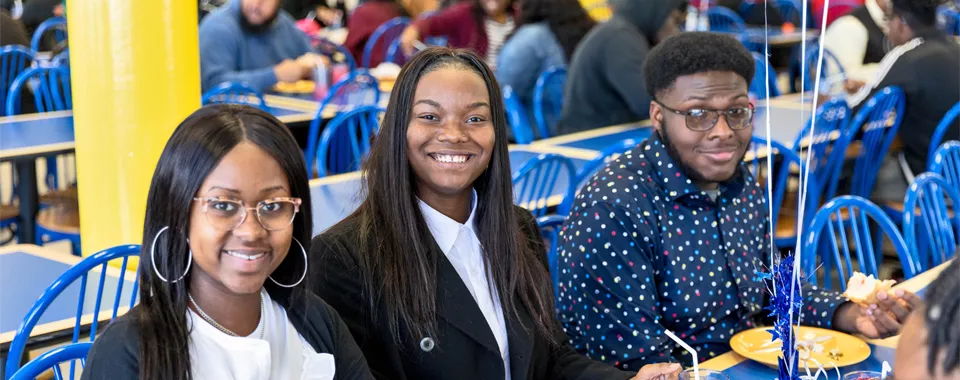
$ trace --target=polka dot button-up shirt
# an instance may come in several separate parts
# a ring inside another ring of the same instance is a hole
[[[594,359],[601,360],[627,370],[635,370],[648,363],[671,361],[691,365],[692,358],[663,333],[668,328],[695,348],[701,361],[729,351],[729,338],[738,332],[756,326],[769,312],[762,310],[768,297],[756,271],[765,271],[770,253],[768,212],[763,189],[742,165],[734,179],[721,185],[715,200],[695,186],[669,155],[658,136],[655,135],[599,172],[582,188],[561,234],[559,261],[560,292],[557,306],[566,331],[576,349]],[[804,324],[829,327],[836,309],[844,300],[839,294],[810,286],[804,286]]]

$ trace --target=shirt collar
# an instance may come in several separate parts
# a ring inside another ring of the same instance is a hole
[[[667,148],[662,141],[658,133],[653,133],[642,146],[643,152],[652,169],[650,177],[659,177],[659,182],[663,189],[663,194],[668,202],[686,198],[710,201],[710,197],[696,185],[692,181],[677,163],[671,157]],[[721,198],[733,198],[743,190],[745,183],[752,180],[749,173],[742,165],[738,165],[737,174],[730,180],[719,184],[720,195],[715,203],[720,203]]]
[[[468,219],[463,225],[436,210],[418,198],[418,203],[423,216],[428,227],[435,240],[442,251],[446,256],[452,249],[460,232],[461,226],[470,229],[472,233],[474,229],[474,218],[476,210],[477,200],[477,194],[475,190],[472,190],[471,210]]]

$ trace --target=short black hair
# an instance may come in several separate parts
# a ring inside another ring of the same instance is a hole
[[[685,32],[671,37],[656,45],[649,53],[644,66],[644,75],[648,94],[655,98],[665,90],[671,88],[678,77],[712,71],[732,71],[743,77],[749,86],[755,73],[755,62],[750,52],[735,38],[721,34],[706,32]]]
[[[949,373],[960,366],[960,256],[955,255],[952,262],[930,285],[926,292],[925,299],[926,306],[924,320],[928,333],[927,337],[928,351],[928,370],[930,374],[936,373],[935,368],[943,351],[943,362],[940,363],[944,373]]]
[[[937,11],[940,5],[944,4],[947,0],[890,0],[893,9],[893,13],[904,18],[907,24],[914,29],[930,28],[936,26],[937,18]]]

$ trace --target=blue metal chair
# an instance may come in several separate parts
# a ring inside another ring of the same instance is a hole
[[[224,82],[203,94],[202,101],[202,105],[215,104],[239,104],[252,106],[262,109],[266,109],[266,103],[261,92],[243,83],[233,82]]]
[[[67,22],[65,18],[61,17],[53,17],[43,22],[38,26],[31,39],[31,49],[35,52],[39,52],[41,48],[41,44],[45,35],[49,31],[53,32],[56,43],[61,43],[67,40]]]
[[[960,189],[960,142],[956,141],[948,141],[940,146],[935,153],[933,161],[930,165],[928,171],[934,173],[938,174],[945,178],[947,182],[956,188]]]
[[[315,48],[318,54],[328,57],[333,64],[340,63],[347,64],[351,72],[355,70],[357,67],[356,61],[350,52],[344,47],[328,40],[323,38],[321,38],[316,41],[316,46]]]
[[[6,115],[15,115],[20,113],[21,95],[23,88],[29,85],[31,87],[37,112],[47,112],[67,110],[72,109],[72,99],[70,87],[70,73],[63,67],[33,67],[24,71],[12,82],[6,102]]]
[[[708,9],[707,14],[710,31],[714,32],[737,33],[743,33],[746,29],[746,25],[742,17],[729,8],[716,6]]]
[[[565,220],[565,216],[561,215],[540,216],[537,220],[538,226],[547,246],[547,260],[555,300],[559,295],[559,278],[558,247],[560,238],[559,233],[563,226]]]
[[[49,306],[65,291],[70,291],[71,285],[79,281],[79,296],[71,343],[77,343],[80,338],[82,324],[90,324],[89,341],[95,340],[98,325],[101,320],[101,306],[104,297],[107,271],[117,270],[108,264],[113,260],[121,260],[117,284],[111,290],[114,294],[110,319],[116,318],[121,308],[121,302],[129,258],[137,256],[140,252],[140,245],[125,245],[111,248],[98,252],[86,258],[65,272],[47,288],[27,314],[19,327],[10,345],[4,372],[9,375],[17,372],[31,332]],[[132,290],[127,294],[130,299],[122,305],[132,309],[137,301],[139,280],[135,275]],[[89,311],[89,301],[85,301],[87,293],[87,287],[89,281],[97,281],[89,284],[96,287],[96,295],[93,301],[93,311]],[[90,272],[98,269],[99,275]],[[89,278],[91,274],[99,277]],[[92,318],[84,314],[92,314]]]
[[[777,73],[765,57],[758,53],[754,53],[755,65],[756,69],[755,74],[750,86],[749,92],[754,95],[757,99],[765,99],[769,97],[775,97],[780,96],[780,92],[777,86]],[[769,94],[767,89],[769,83]]]
[[[937,24],[939,29],[950,35],[956,36],[960,36],[960,11],[954,7],[946,6],[941,6],[937,14]]]
[[[379,129],[379,116],[384,110],[376,106],[363,106],[344,113],[340,114],[329,123],[324,130],[319,141],[316,159],[318,177],[349,172],[359,170],[362,159],[369,152],[373,139]]]
[[[956,187],[950,184],[940,175],[933,173],[923,173],[914,180],[907,193],[904,202],[903,225],[904,237],[908,247],[919,255],[919,271],[924,271],[940,264],[952,257],[960,245],[960,214],[954,212],[955,205],[960,205],[960,193]]]
[[[65,49],[52,58],[51,62],[53,66],[62,67],[66,68],[69,71],[70,60],[69,55],[69,49]]]
[[[534,115],[541,138],[548,138],[554,135],[560,118],[563,105],[564,89],[567,73],[566,67],[551,67],[545,71],[539,76],[534,89],[533,100]]]
[[[518,144],[530,144],[534,139],[532,127],[530,125],[530,119],[523,105],[510,85],[504,85],[502,89],[504,104],[506,109],[508,121],[510,125],[514,140]]]
[[[824,48],[822,58],[818,44],[812,44],[812,48],[808,47],[807,55],[804,62],[807,66],[806,72],[803,81],[803,87],[804,91],[813,91],[815,86],[815,80],[818,69],[818,65],[822,59],[822,65],[820,65],[820,78],[821,82],[819,90],[821,94],[826,93],[836,93],[841,90],[846,76],[845,71],[837,56],[828,49]]]
[[[887,237],[897,252],[906,278],[911,278],[920,272],[917,254],[910,251],[893,221],[877,206],[868,200],[861,197],[848,195],[835,198],[823,206],[814,216],[811,227],[804,232],[802,254],[804,271],[812,284],[819,284],[822,277],[824,288],[845,291],[847,281],[854,271],[852,264],[854,258],[859,263],[858,272],[879,277],[878,263],[882,258],[882,238]],[[816,267],[818,257],[823,269],[821,273],[817,273]],[[833,283],[833,271],[837,272],[839,284]],[[882,234],[878,239],[872,236],[871,230]]]
[[[898,87],[893,86],[882,89],[865,102],[862,107],[857,113],[842,138],[851,141],[856,135],[860,134],[861,148],[860,154],[855,161],[854,171],[850,194],[867,198],[871,196],[879,169],[887,155],[889,148],[895,139],[903,117],[905,102],[905,98],[902,91]]]
[[[566,215],[569,211],[573,201],[575,190],[571,184],[576,183],[577,175],[576,169],[572,160],[562,155],[547,153],[527,160],[512,176],[515,203],[529,210],[536,218],[546,215],[551,204],[556,204],[556,215]],[[559,199],[552,196],[554,188],[559,186],[564,189]],[[566,184],[557,181],[562,177],[566,180]]]
[[[379,26],[371,35],[368,39],[364,47],[361,59],[361,63],[362,67],[371,68],[371,57],[374,49],[379,49],[384,51],[384,56],[386,56],[386,51],[394,40],[398,39],[411,20],[405,17],[396,17]]]
[[[833,99],[819,107],[816,114],[799,133],[794,143],[794,150],[811,154],[809,170],[812,170],[811,175],[821,187],[820,194],[822,199],[832,199],[836,192],[839,185],[840,174],[850,140],[844,137],[851,111],[843,99]],[[810,142],[805,144],[805,139],[810,138],[810,129],[814,127],[814,134]]]
[[[59,347],[46,352],[42,354],[22,367],[17,373],[13,374],[10,380],[34,380],[47,371],[52,369],[56,380],[62,380],[66,378],[73,380],[75,377],[75,361],[79,360],[81,364],[81,369],[85,364],[85,360],[93,344],[89,342],[81,342]],[[61,369],[61,365],[66,362],[71,362],[71,371],[68,377],[64,377]]]
[[[332,119],[341,112],[346,112],[353,108],[368,105],[378,105],[381,94],[378,81],[365,69],[358,69],[351,72],[349,76],[332,86],[326,96],[321,101],[317,113],[312,121],[308,132],[307,145],[305,152],[305,158],[308,163],[315,157],[325,113],[330,107],[334,112],[334,116],[326,119]],[[312,176],[312,168],[308,167]]]
[[[772,183],[772,194],[767,194],[767,199],[772,207],[770,223],[773,227],[774,245],[778,248],[794,248],[797,240],[796,231],[797,221],[799,217],[800,195],[806,187],[806,196],[804,218],[802,225],[808,225],[816,210],[819,203],[821,189],[815,175],[808,176],[808,181],[804,186],[803,181],[806,170],[805,163],[795,151],[773,140],[769,141],[771,152],[766,152],[768,140],[758,137],[752,137],[748,153],[749,160],[745,162],[745,166],[764,190],[768,192],[767,179]],[[790,188],[790,179],[795,177],[799,178],[799,185],[797,189],[797,207],[790,209],[791,213],[780,219],[788,188]],[[768,163],[768,156],[772,165],[772,171]]]
[[[779,0],[776,2],[780,13],[784,21],[792,23],[800,27],[802,23],[802,10],[803,4],[797,0]],[[814,24],[809,22],[810,12],[808,12],[808,25],[812,26]]]
[[[0,107],[0,116],[10,116],[6,111],[7,97],[8,99],[10,89],[15,79],[22,73],[32,66],[34,59],[34,52],[23,46],[14,45],[0,47]]]
[[[946,113],[932,135],[928,151],[928,157],[926,162],[928,167],[932,164],[936,150],[939,148],[944,137],[950,129],[958,124],[958,116],[960,116],[960,101]],[[955,136],[953,137],[960,138],[960,136]]]

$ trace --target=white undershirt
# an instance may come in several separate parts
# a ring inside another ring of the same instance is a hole
[[[509,16],[506,21],[501,24],[490,18],[485,18],[485,30],[488,40],[488,45],[486,55],[486,62],[491,69],[496,69],[496,64],[499,53],[506,39],[513,31],[515,27],[514,20]]]
[[[511,380],[507,332],[502,307],[498,294],[490,291],[490,284],[494,283],[483,260],[482,247],[475,231],[474,218],[477,200],[477,195],[474,190],[470,216],[465,224],[460,224],[432,208],[421,200],[419,206],[430,231],[438,245],[451,263],[470,292],[480,309],[497,342],[504,365],[506,380]]]
[[[189,338],[189,350],[192,378],[197,379],[240,380],[288,380],[292,379],[311,380],[333,380],[335,372],[335,365],[333,355],[325,353],[318,354],[298,333],[287,317],[286,310],[271,299],[265,290],[260,290],[264,301],[264,312],[256,329],[250,336],[244,337],[231,336],[221,331],[206,321],[192,310],[188,312],[188,324],[191,328]],[[259,339],[262,330],[264,339]]]

